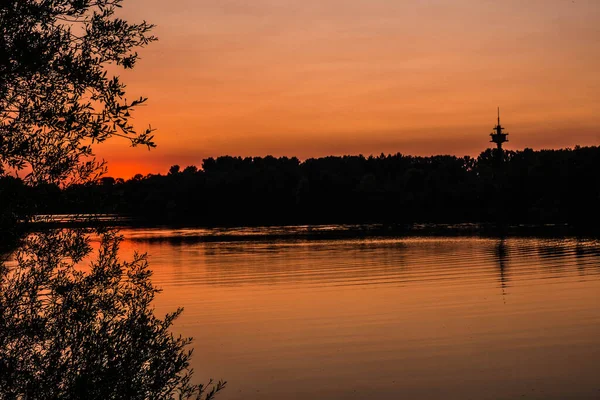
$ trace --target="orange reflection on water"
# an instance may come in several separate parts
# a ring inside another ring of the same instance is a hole
[[[170,231],[126,231],[125,253],[134,249],[149,250],[156,283],[165,289],[156,301],[159,314],[183,305],[186,310],[176,325],[177,332],[196,337],[194,365],[198,377],[224,378],[231,382],[221,399],[371,398],[476,399],[517,398],[595,398],[600,388],[595,368],[600,350],[600,243],[565,239],[414,238],[316,241],[289,240],[285,241],[208,242],[193,240],[194,230]]]

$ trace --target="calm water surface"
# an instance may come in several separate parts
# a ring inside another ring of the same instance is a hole
[[[164,290],[155,303],[160,314],[182,305],[186,309],[174,327],[178,333],[195,337],[194,367],[198,378],[225,379],[230,383],[219,399],[479,399],[600,399],[600,242],[593,240],[524,238],[495,239],[472,237],[421,237],[339,240],[290,240],[202,241],[203,230],[125,230],[124,254],[137,250],[149,252],[155,282]]]

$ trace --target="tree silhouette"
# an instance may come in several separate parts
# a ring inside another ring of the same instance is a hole
[[[125,86],[118,77],[108,73],[108,65],[133,68],[139,56],[134,50],[157,39],[149,33],[153,26],[145,22],[132,24],[115,16],[115,10],[121,6],[122,0],[5,0],[0,3],[0,23],[3,33],[0,37],[0,175],[5,169],[28,170],[27,181],[61,183],[84,180],[103,170],[103,163],[94,161],[92,145],[114,136],[125,137],[134,145],[154,146],[151,128],[137,133],[129,122],[131,110],[145,102],[145,97],[129,101],[125,99]]]
[[[117,254],[120,237],[111,231],[100,232],[101,242],[97,257],[86,266],[82,262],[90,252],[90,246],[86,236],[77,231],[50,230],[27,238],[16,254],[17,266],[12,268],[0,262],[0,398],[49,399],[189,399],[212,398],[226,383],[220,382],[211,387],[191,384],[192,371],[188,368],[192,351],[186,349],[191,339],[173,336],[168,329],[182,310],[169,314],[162,320],[154,316],[151,303],[159,290],[150,282],[151,274],[144,255],[136,254],[131,262],[120,261]]]
[[[136,50],[157,39],[149,33],[153,26],[145,22],[132,24],[114,15],[124,0],[3,0],[0,4],[0,192],[0,239],[2,244],[0,262],[0,398],[33,399],[210,399],[225,386],[224,381],[208,387],[191,383],[189,339],[174,336],[168,331],[181,309],[162,318],[156,318],[151,303],[158,290],[150,281],[151,275],[144,256],[137,254],[131,262],[120,261],[117,255],[120,238],[113,232],[96,232],[102,241],[95,261],[89,261],[91,232],[86,229],[43,230],[33,233],[17,231],[32,214],[52,210],[64,210],[61,189],[72,187],[76,182],[90,188],[95,180],[108,192],[103,201],[112,200],[112,188],[124,182],[110,178],[97,179],[104,171],[104,162],[95,161],[92,146],[115,136],[126,138],[132,145],[154,146],[152,130],[136,131],[129,122],[130,113],[147,99],[126,100],[124,84],[109,72],[109,67],[133,68],[138,58]],[[25,182],[10,176],[11,172],[26,170]],[[21,243],[15,241],[19,233],[26,235]],[[93,197],[87,196],[82,199],[89,204]]]
[[[190,224],[207,226],[332,223],[378,223],[387,224],[480,222],[485,223],[568,223],[574,225],[590,225],[600,217],[600,147],[578,147],[574,149],[504,151],[504,161],[499,164],[492,150],[485,150],[478,158],[447,156],[416,157],[397,154],[374,157],[350,156],[309,159],[302,162],[295,158],[253,157],[222,157],[205,159],[200,170],[188,167],[181,172],[174,166],[167,175],[139,175],[129,180],[109,185],[79,185],[62,190],[61,211],[118,213],[146,223]]]

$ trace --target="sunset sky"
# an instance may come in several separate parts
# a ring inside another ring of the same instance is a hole
[[[157,127],[157,148],[149,152],[143,148],[130,149],[125,141],[115,139],[97,148],[97,154],[109,162],[109,175],[127,178],[136,173],[165,173],[171,164],[200,166],[203,158],[224,155],[257,156],[296,156],[302,159],[327,155],[397,153],[420,155],[448,154],[476,156],[489,145],[489,134],[495,123],[497,105],[501,107],[502,122],[510,134],[507,149],[567,147],[600,144],[599,114],[600,102],[600,1],[594,0],[174,0],[126,0],[122,14],[132,22],[144,20],[157,24],[155,31],[159,41],[140,51],[141,60],[134,70],[119,74],[128,85],[128,97],[149,96],[148,104],[134,113],[136,127]]]

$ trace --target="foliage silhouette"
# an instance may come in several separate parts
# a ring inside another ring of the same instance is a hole
[[[338,223],[384,223],[388,224],[482,222],[525,223],[566,223],[584,225],[600,219],[600,147],[577,147],[573,149],[505,151],[501,162],[492,148],[482,152],[477,158],[448,156],[417,157],[398,155],[328,157],[301,161],[295,158],[253,157],[244,158],[227,156],[205,159],[200,170],[193,166],[182,169],[174,165],[167,175],[139,175],[127,181],[100,182],[74,186],[62,191],[59,204],[48,205],[48,211],[66,213],[74,211],[116,213],[151,223],[174,223],[206,225],[248,225]]]
[[[120,238],[113,232],[96,232],[102,239],[97,259],[85,267],[86,258],[90,253],[90,230],[46,230],[28,235],[23,223],[53,206],[60,205],[64,188],[99,178],[105,170],[105,162],[94,159],[93,146],[113,137],[123,137],[132,145],[155,146],[151,128],[139,132],[130,123],[131,112],[147,100],[143,98],[127,101],[125,86],[113,72],[118,67],[133,68],[138,58],[136,50],[157,39],[149,33],[153,26],[145,22],[133,24],[117,17],[115,13],[124,0],[3,0],[0,4],[0,200],[0,327],[0,398],[35,399],[129,399],[211,398],[225,386],[224,382],[197,386],[191,382],[189,339],[174,336],[168,331],[181,309],[159,320],[150,304],[158,290],[151,282],[145,256],[136,255],[131,262],[120,261],[117,256]],[[107,177],[99,180],[106,188],[123,182]],[[25,172],[23,181],[12,175]],[[11,253],[16,261],[9,261]]]
[[[173,336],[168,329],[182,310],[167,315],[162,320],[154,316],[151,304],[158,290],[150,281],[151,275],[145,255],[136,254],[131,262],[120,261],[117,253],[121,238],[112,231],[99,232],[101,240],[96,259],[87,266],[82,262],[91,252],[88,233],[80,230],[51,230],[28,237],[16,253],[17,266],[11,267],[5,263],[0,264],[0,380],[0,398],[53,399],[132,399],[211,398],[226,385],[222,381],[211,387],[191,384],[192,370],[188,368],[192,351],[186,349],[191,339]]]
[[[132,145],[154,146],[151,129],[137,133],[129,122],[131,110],[145,102],[145,97],[129,101],[125,100],[125,86],[118,77],[108,74],[108,66],[113,65],[132,69],[139,57],[135,50],[157,39],[149,33],[153,26],[147,23],[132,24],[115,16],[115,10],[121,6],[122,0],[5,0],[0,3],[0,25],[4,31],[0,38],[0,175],[7,169],[19,170],[28,169],[26,180],[34,182],[59,183],[82,181],[103,171],[103,162],[96,162],[93,158],[92,145],[114,136],[126,137]]]

